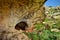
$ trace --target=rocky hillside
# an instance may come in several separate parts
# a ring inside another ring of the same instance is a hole
[[[45,12],[43,5],[45,3],[46,0],[0,0],[0,40],[22,40],[23,39],[23,40],[29,40],[29,38],[26,35],[20,32],[20,30],[23,31],[21,29],[24,29],[24,31],[27,31],[25,30],[26,28],[25,28],[26,26],[22,26],[25,25],[24,23],[26,23],[28,25],[28,30],[27,30],[28,31],[30,29],[30,27],[32,27],[32,25],[34,25],[36,23],[36,21],[38,21],[41,20],[40,23],[42,20],[44,20],[44,12]],[[21,21],[23,25],[21,26],[21,25],[19,25]],[[18,24],[18,26],[15,25]],[[42,11],[44,11],[42,12]],[[23,22],[25,22],[23,23]],[[19,24],[18,23],[19,23]],[[19,29],[19,30],[18,30]],[[24,36],[25,35],[25,36]],[[24,38],[23,37],[24,37]]]

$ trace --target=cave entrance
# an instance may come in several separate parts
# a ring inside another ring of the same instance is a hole
[[[22,21],[18,23],[17,23],[15,27],[16,30],[21,30],[19,29],[23,30],[27,30],[26,29],[28,26],[27,22]]]

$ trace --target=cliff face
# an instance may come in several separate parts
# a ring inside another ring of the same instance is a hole
[[[36,23],[38,21],[42,21],[43,20],[45,16],[44,15],[44,9],[43,4],[44,4],[46,0],[0,0],[0,30],[9,30],[13,32],[16,30],[14,28],[16,24],[22,21],[25,21],[28,25],[29,27]]]

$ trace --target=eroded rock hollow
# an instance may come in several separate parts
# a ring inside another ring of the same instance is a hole
[[[35,23],[39,23],[42,22],[44,20],[45,16],[44,12],[45,12],[45,9],[43,5],[46,2],[46,0],[0,0],[0,33],[3,34],[2,32],[6,33],[0,39],[5,40],[5,36],[7,36],[7,40],[9,40],[10,39],[10,40],[15,40],[15,39],[11,39],[11,38],[14,34],[19,34],[21,32],[19,31],[21,29],[22,30],[22,29],[25,30],[26,29],[25,26],[29,28],[32,27]],[[19,40],[21,40],[21,38],[18,37],[19,38]],[[10,35],[11,34],[11,36],[7,36],[7,35]],[[17,26],[17,23],[19,26]],[[8,34],[9,31],[9,34]],[[21,36],[21,35],[18,35]],[[26,39],[29,40],[29,39]],[[24,26],[24,25],[26,25]],[[7,31],[5,32],[5,31]],[[13,34],[12,33],[13,32]],[[23,25],[22,25],[23,24]],[[16,29],[17,29],[17,30]],[[7,34],[7,35],[6,34]],[[1,35],[0,35],[1,36]]]

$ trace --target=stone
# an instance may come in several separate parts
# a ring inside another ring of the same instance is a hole
[[[13,33],[15,35],[14,33],[17,33],[18,34],[18,32],[20,33],[20,30],[17,30],[15,29],[16,24],[17,24],[22,21],[26,22],[28,25],[29,28],[32,27],[32,25],[34,25],[35,23],[39,23],[37,21],[39,21],[42,22],[44,19],[45,18],[45,15],[44,12],[45,12],[45,9],[43,5],[46,2],[46,0],[0,0],[0,33],[1,33],[1,31],[6,31],[6,33],[3,35],[4,38],[4,40],[6,40],[6,37],[5,37],[6,35],[11,35],[7,33],[8,31],[9,33]],[[13,38],[13,39],[11,39],[11,40],[16,40]],[[10,40],[7,38],[7,40]],[[4,26],[2,27],[2,26]],[[19,31],[17,32],[17,31]],[[7,34],[5,35],[5,34]],[[4,29],[4,30],[3,30]],[[20,34],[21,35],[21,34]],[[1,36],[1,35],[0,36]],[[5,36],[4,36],[5,35]],[[13,35],[12,35],[13,36]],[[20,40],[20,39],[19,40]]]

